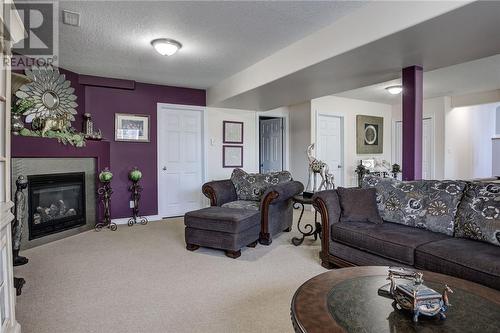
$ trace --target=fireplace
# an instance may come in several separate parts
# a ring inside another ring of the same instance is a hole
[[[40,238],[45,236],[81,226],[86,224],[86,213],[85,172],[77,172],[75,173],[62,173],[38,175],[32,175],[28,176],[28,214],[29,240]]]

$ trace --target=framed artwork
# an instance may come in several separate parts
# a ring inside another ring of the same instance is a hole
[[[150,115],[129,114],[117,113],[115,115],[115,141],[140,142],[150,142]]]
[[[223,145],[223,167],[226,168],[232,168],[243,167],[243,146]]]
[[[357,115],[356,120],[357,126],[356,139],[357,154],[379,154],[383,153],[383,117],[368,116],[362,115]]]
[[[223,121],[223,143],[238,144],[243,144],[243,126],[244,126],[243,122],[227,121]]]

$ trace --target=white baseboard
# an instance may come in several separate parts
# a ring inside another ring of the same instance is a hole
[[[132,217],[128,217],[124,218],[113,219],[110,221],[116,224],[119,225],[127,224],[128,220]],[[144,216],[147,218],[149,222],[162,220],[162,217],[158,215],[152,215],[150,216]]]

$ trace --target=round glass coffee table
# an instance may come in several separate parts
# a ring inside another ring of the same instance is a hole
[[[346,332],[383,333],[388,332],[395,333],[418,332],[463,333],[467,332],[496,333],[500,332],[500,292],[471,282],[445,275],[423,271],[424,284],[441,293],[445,283],[454,291],[449,296],[451,306],[446,313],[447,319],[442,320],[437,317],[420,317],[417,323],[413,323],[411,314],[403,310],[393,309],[392,300],[378,295],[378,289],[388,283],[387,278],[388,267],[373,266],[338,269],[333,270],[319,275],[305,282],[296,292],[293,298],[291,308],[291,318],[295,332],[306,333],[327,333]]]

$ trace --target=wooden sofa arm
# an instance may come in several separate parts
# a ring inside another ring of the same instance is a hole
[[[273,204],[284,201],[289,200],[294,196],[299,194],[304,191],[304,187],[302,183],[297,181],[288,182],[272,186],[267,189],[262,198],[260,206],[261,216],[261,229],[259,242],[264,245],[270,245],[272,241],[271,236],[269,232],[269,209],[271,204]]]
[[[329,248],[331,228],[330,226],[334,223],[338,223],[340,219],[341,209],[337,192],[336,190],[318,191],[313,197],[313,207],[320,213],[322,226],[321,248],[320,257],[323,267],[330,269],[332,266],[329,260]]]

